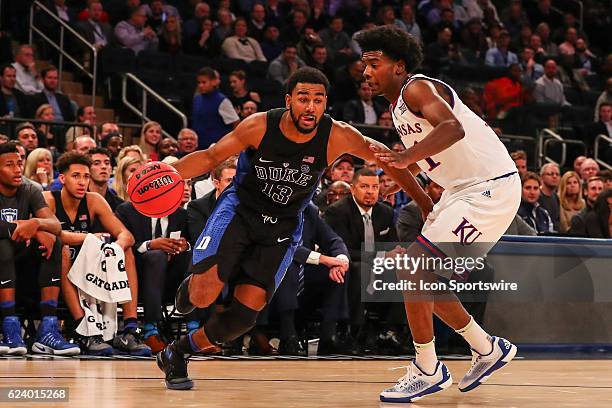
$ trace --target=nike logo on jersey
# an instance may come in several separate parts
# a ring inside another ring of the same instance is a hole
[[[280,239],[282,238],[277,238],[277,242],[280,243],[281,243],[289,239],[290,238],[286,238]]]
[[[7,280],[5,281],[0,281],[0,284],[3,285],[8,283],[12,281],[11,280]]]
[[[274,161],[270,160],[266,160],[260,157],[259,160],[260,162],[265,163],[270,163]]]
[[[54,282],[60,281],[60,278],[52,278],[51,281]]]

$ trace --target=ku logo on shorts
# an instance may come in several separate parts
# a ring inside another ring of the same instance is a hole
[[[462,217],[462,222],[451,232],[455,235],[460,238],[460,243],[465,246],[466,245],[470,245],[483,234],[464,217]]]

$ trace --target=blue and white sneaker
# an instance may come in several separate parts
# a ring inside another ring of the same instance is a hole
[[[500,369],[513,359],[517,352],[517,347],[505,339],[493,336],[491,340],[493,347],[492,351],[486,355],[482,355],[473,350],[472,351],[473,356],[472,360],[472,364],[469,370],[461,380],[458,387],[460,391],[465,392],[470,391],[486,381],[495,371]]]
[[[58,324],[56,316],[45,316],[39,326],[36,337],[35,342],[32,347],[32,352],[42,354],[69,356],[79,355],[81,351],[78,345],[66,341],[59,331]]]
[[[380,397],[380,401],[384,402],[401,403],[407,403],[416,401],[428,395],[442,391],[452,385],[452,377],[447,367],[443,363],[438,361],[435,372],[431,375],[428,375],[419,368],[413,360],[409,366],[405,367],[408,371],[407,374],[399,379],[396,385],[381,392]]]
[[[21,327],[19,319],[17,316],[6,316],[3,320],[2,324],[3,340],[3,344],[8,347],[8,352],[5,354],[12,355],[25,355],[27,352],[27,348],[21,336]]]

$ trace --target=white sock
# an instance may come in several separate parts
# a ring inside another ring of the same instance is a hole
[[[483,355],[489,354],[492,350],[493,346],[491,342],[491,338],[475,321],[471,315],[471,318],[469,323],[463,328],[455,331],[459,334],[469,343],[470,347],[480,354]]]
[[[414,343],[416,354],[416,363],[419,368],[426,374],[431,375],[435,372],[436,366],[438,361],[435,349],[435,337],[429,342],[424,344]]]

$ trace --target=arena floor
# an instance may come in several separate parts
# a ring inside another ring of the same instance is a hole
[[[192,361],[189,366],[190,376],[197,383],[191,391],[170,391],[165,388],[161,374],[152,359],[143,360],[47,359],[9,359],[1,361],[0,387],[69,387],[69,404],[47,403],[40,404],[0,402],[0,406],[22,407],[27,406],[136,408],[159,407],[267,407],[392,407],[400,404],[383,404],[378,401],[378,394],[382,388],[394,382],[404,371],[388,369],[402,365],[403,361],[367,360],[269,360],[257,361],[240,359],[231,361],[217,360]],[[409,407],[521,407],[586,407],[591,408],[612,406],[612,360],[514,360],[477,390],[464,394],[457,390],[456,383],[469,366],[469,360],[446,361],[454,377],[455,386],[439,394],[420,400]]]

